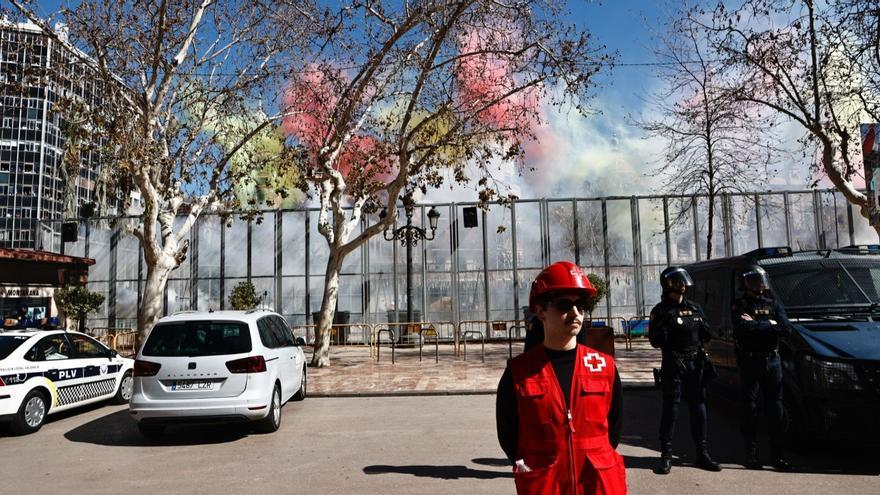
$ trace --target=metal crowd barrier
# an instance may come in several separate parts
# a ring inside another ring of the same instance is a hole
[[[113,344],[112,348],[116,349],[121,354],[125,356],[135,356],[138,351],[139,340],[138,339],[138,331],[128,331],[114,334],[112,340]]]
[[[431,327],[427,328],[422,327],[421,331],[419,333],[419,361],[422,362],[423,346],[426,332],[427,333],[433,334],[435,347],[435,363],[439,363],[439,337],[435,328]]]
[[[463,320],[459,322],[459,332],[462,337],[466,333],[473,334],[477,332],[481,333],[484,337],[488,337],[490,330],[490,320]]]
[[[467,339],[469,335],[478,335],[481,340],[481,361],[485,363],[485,337],[483,333],[478,331],[468,331],[462,332],[463,352],[463,360],[466,361],[467,359]]]
[[[85,333],[91,336],[108,347],[115,350],[124,356],[134,356],[138,349],[137,331],[130,328],[96,327],[85,328]]]
[[[386,327],[386,328],[395,330],[394,334],[397,336],[397,345],[404,344],[411,344],[415,345],[423,326],[428,326],[430,322],[390,322],[375,324],[375,328]]]
[[[515,330],[519,331],[521,328],[524,338],[528,328],[524,325],[514,325],[509,327],[507,331],[508,335],[509,356],[512,360],[513,353],[512,355],[512,344],[513,340],[510,334]]]
[[[333,324],[331,327],[330,339],[331,337],[331,344],[338,345],[350,345],[371,346],[373,329],[371,325],[364,323],[353,323],[349,324]],[[361,330],[357,339],[351,338],[357,329]]]
[[[380,354],[381,342],[380,337],[383,332],[388,332],[391,346],[392,358],[392,364],[394,364],[395,358],[395,335],[393,330],[389,328],[384,328],[376,330],[376,359],[378,364],[380,358]]]
[[[304,325],[291,325],[291,330],[295,337],[298,330],[304,332],[304,339],[307,345],[314,345],[314,340],[315,330],[316,326],[311,324],[306,324]]]

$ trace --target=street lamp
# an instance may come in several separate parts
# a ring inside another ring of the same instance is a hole
[[[406,246],[406,290],[407,312],[407,323],[412,323],[413,318],[412,311],[412,249],[421,240],[429,241],[434,239],[440,214],[433,206],[427,214],[430,228],[430,235],[426,229],[411,224],[414,208],[412,198],[407,196],[403,199],[406,217],[406,224],[396,229],[385,229],[383,235],[386,241],[400,240],[402,246]],[[383,209],[378,217],[383,221],[387,216],[387,210]]]

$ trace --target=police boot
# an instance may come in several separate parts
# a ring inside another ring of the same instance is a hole
[[[713,461],[709,455],[708,451],[705,447],[700,449],[696,460],[696,466],[701,469],[708,471],[714,472],[718,472],[722,470],[721,466],[717,463]]]
[[[780,471],[788,471],[792,470],[792,466],[785,460],[781,450],[775,449],[774,448],[772,465],[775,470]]]
[[[672,464],[672,453],[671,444],[665,443],[661,446],[661,454],[660,459],[657,465],[654,470],[654,474],[664,475],[668,474],[671,470]]]
[[[747,469],[758,470],[762,469],[763,465],[759,457],[758,456],[756,443],[752,442],[747,442],[746,447],[746,460],[744,465]]]
[[[671,455],[666,453],[662,453],[659,461],[653,472],[659,475],[665,475],[670,473],[672,465]]]

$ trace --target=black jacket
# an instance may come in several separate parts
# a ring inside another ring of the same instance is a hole
[[[732,323],[738,352],[744,353],[767,353],[776,350],[778,346],[779,338],[790,335],[792,328],[783,307],[775,298],[762,296],[756,297],[745,296],[736,300],[731,308]],[[743,313],[752,317],[751,321],[742,318]],[[770,320],[776,321],[774,325]]]
[[[649,341],[653,347],[662,349],[665,355],[668,351],[676,352],[688,352],[695,351],[701,348],[703,343],[711,340],[712,335],[702,310],[699,305],[684,298],[680,303],[664,296],[663,300],[654,307],[651,312],[648,331]]]

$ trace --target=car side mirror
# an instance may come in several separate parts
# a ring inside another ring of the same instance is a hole
[[[303,346],[306,344],[305,340],[301,337],[296,337],[295,342],[297,347],[298,346]]]
[[[118,357],[118,351],[117,351],[114,349],[110,349],[109,352],[109,356],[107,356],[111,359]]]

